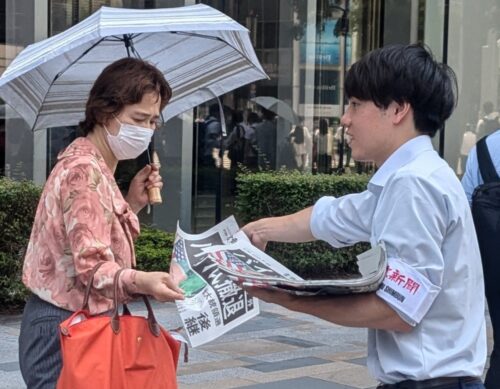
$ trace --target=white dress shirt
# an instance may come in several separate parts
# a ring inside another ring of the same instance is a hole
[[[470,151],[467,160],[466,170],[464,175],[462,178],[462,183],[470,205],[472,201],[472,195],[476,187],[484,183],[479,170],[479,166],[477,156],[477,148],[475,145]],[[500,177],[500,129],[488,136],[486,140],[486,144],[494,166]]]
[[[417,380],[448,376],[482,376],[486,358],[486,343],[483,277],[479,251],[472,218],[465,194],[455,174],[433,149],[430,137],[423,135],[406,142],[390,156],[371,179],[365,192],[338,197],[322,197],[314,206],[311,218],[311,231],[315,237],[326,241],[336,248],[362,241],[385,245],[389,265],[385,280],[376,294],[385,301],[407,322],[415,328],[409,333],[369,329],[367,365],[374,377],[384,383],[394,383],[408,379]],[[396,278],[396,273],[405,278]]]

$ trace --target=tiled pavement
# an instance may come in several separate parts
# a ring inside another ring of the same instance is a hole
[[[189,363],[180,362],[178,373],[179,388],[220,389],[236,388],[255,389],[366,389],[375,387],[376,383],[369,375],[365,366],[366,350],[366,330],[341,327],[310,316],[291,312],[274,305],[261,303],[261,314],[215,341],[189,351]],[[0,389],[21,389],[25,387],[20,374],[17,353],[17,339],[19,332],[20,316],[0,316]],[[174,328],[180,325],[175,306],[171,304],[155,304],[155,312],[158,319],[166,328]],[[139,313],[143,307],[135,304],[131,307],[133,312]],[[491,329],[488,336],[491,343]]]

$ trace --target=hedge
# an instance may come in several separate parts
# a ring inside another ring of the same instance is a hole
[[[28,242],[36,209],[41,192],[41,188],[29,181],[15,181],[1,177],[0,182],[0,233],[0,310],[7,311],[19,309],[24,303],[27,291],[21,281],[21,276],[24,252]]]
[[[244,173],[237,176],[237,193],[235,203],[238,219],[242,224],[265,217],[286,215],[300,210],[312,205],[322,196],[329,195],[338,197],[346,194],[364,191],[369,179],[369,175],[348,174],[344,175],[306,174],[294,171],[277,171],[279,172]],[[365,243],[357,244],[353,246],[339,249],[335,249],[323,242],[315,242],[299,244],[291,244],[270,242],[267,249],[268,254],[305,279],[314,279],[337,277],[350,277],[358,273],[355,255],[366,250],[369,246]]]
[[[23,306],[28,293],[21,280],[22,269],[25,249],[29,240],[35,213],[42,189],[29,181],[15,181],[5,178],[0,178],[0,238],[0,312],[18,312]],[[135,246],[138,265],[138,269],[148,271],[168,271],[173,244],[175,235],[147,226],[141,226],[141,234],[137,240]]]
[[[141,233],[135,242],[135,246],[137,262],[137,269],[147,271],[168,271],[170,266],[170,261],[175,238],[175,233],[168,233],[150,226],[143,226],[141,228]]]

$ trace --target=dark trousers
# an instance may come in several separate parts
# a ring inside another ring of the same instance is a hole
[[[486,297],[493,330],[493,348],[490,357],[490,363],[485,380],[485,387],[488,389],[500,389],[500,293],[500,261],[496,258],[492,260],[492,254],[489,256],[482,256],[483,262],[484,276]]]
[[[490,365],[485,378],[485,387],[488,389],[500,389],[500,263],[498,256],[500,248],[500,242],[497,235],[500,231],[500,220],[497,213],[493,211],[490,212],[486,206],[478,206],[473,204],[473,215],[480,249],[484,275],[485,293],[492,325],[493,335],[493,348],[490,357]]]
[[[22,320],[19,341],[19,359],[21,372],[28,389],[55,389],[62,365],[60,350],[59,329],[59,323],[68,318],[73,313],[57,307],[41,299],[35,295],[31,295],[25,306]]]
[[[331,174],[332,170],[332,159],[331,155],[325,154],[320,154],[318,155],[317,168],[317,172],[320,173]]]
[[[414,381],[410,380],[404,381],[394,384],[381,384],[376,388],[383,389],[484,389],[485,387],[479,378],[471,377],[444,377],[440,378],[436,378],[422,381]]]

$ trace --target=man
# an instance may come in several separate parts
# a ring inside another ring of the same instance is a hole
[[[276,168],[277,131],[276,126],[276,117],[275,113],[269,110],[262,108],[262,122],[255,125],[256,143],[258,151],[258,163],[260,168],[275,170]]]
[[[469,154],[465,173],[462,179],[462,184],[471,206],[480,248],[485,279],[485,289],[493,331],[494,346],[490,358],[490,363],[484,385],[489,389],[500,388],[500,263],[498,255],[500,248],[499,236],[500,232],[500,152],[500,123],[496,131],[479,141],[477,145],[472,148]],[[483,157],[490,156],[490,160],[478,158],[478,152]]]
[[[492,133],[500,127],[500,118],[499,112],[494,110],[494,104],[490,101],[486,101],[483,105],[483,109],[484,115],[478,122],[476,126],[476,130],[477,138],[479,139]]]
[[[263,249],[268,241],[301,242],[321,239],[338,248],[362,241],[385,245],[388,261],[388,269],[384,284],[376,293],[321,297],[303,297],[257,288],[249,288],[250,293],[266,301],[280,304],[289,309],[311,314],[340,325],[369,328],[367,367],[384,388],[485,388],[480,380],[486,359],[486,341],[484,312],[483,279],[479,251],[472,218],[465,194],[455,174],[433,149],[431,139],[453,111],[456,101],[456,81],[453,71],[445,65],[437,63],[426,49],[419,45],[395,45],[372,51],[352,66],[346,76],[345,89],[350,105],[340,121],[346,127],[353,158],[358,161],[374,161],[379,169],[369,182],[367,191],[338,198],[322,197],[314,206],[287,216],[262,219],[244,226],[243,230],[255,245]]]
[[[218,104],[213,104],[209,106],[209,114],[203,122],[198,127],[198,160],[200,172],[198,184],[201,190],[214,191],[217,183],[218,167],[218,156],[222,154],[220,153],[222,135],[220,113]]]
[[[203,154],[203,158],[206,166],[215,166],[216,164],[214,157],[214,149],[220,149],[221,145],[221,128],[220,113],[218,104],[213,104],[209,106],[209,114],[204,123],[203,143],[204,147]]]

